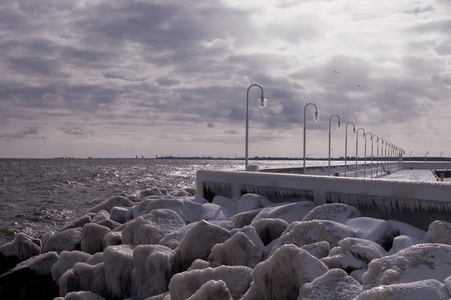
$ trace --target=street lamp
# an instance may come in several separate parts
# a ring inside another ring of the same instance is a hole
[[[345,139],[345,176],[346,178],[347,168],[347,126],[350,124],[354,125],[353,126],[353,133],[354,135],[356,131],[355,126],[355,124],[351,122],[349,122],[346,124]]]
[[[329,175],[330,177],[331,163],[331,120],[334,116],[338,118],[338,128],[342,127],[341,126],[341,121],[339,116],[335,114],[333,116],[332,114],[330,118],[329,119],[329,162],[328,166],[329,170]]]
[[[425,163],[427,166],[427,154],[429,154],[429,151],[426,151],[425,154]]]
[[[409,161],[411,161],[411,155],[413,152],[411,149],[409,152]]]
[[[356,132],[356,177],[358,177],[358,134],[361,129],[363,132],[363,138],[365,135],[365,130],[363,128],[359,128]]]
[[[442,161],[442,157],[443,151],[441,151],[440,154],[440,163]]]
[[[253,84],[248,87],[247,91],[246,104],[246,130],[245,151],[245,170],[247,171],[249,167],[248,164],[248,147],[249,127],[248,104],[249,100],[249,91],[251,87],[255,86],[260,88],[261,90],[261,96],[258,101],[259,107],[262,108],[267,106],[267,100],[264,96],[264,92],[262,87],[258,84]]]
[[[376,137],[377,137],[376,142],[377,147],[376,160],[376,177],[378,177],[378,163],[379,149],[379,145],[378,140],[379,142],[379,137],[377,135],[373,135],[371,139],[373,143],[373,138]]]
[[[303,172],[305,175],[306,167],[306,125],[306,110],[307,106],[312,105],[315,107],[314,120],[317,121],[319,120],[319,116],[317,106],[313,103],[309,103],[305,105],[304,110],[304,119],[303,138]]]
[[[365,166],[366,164],[366,151],[367,135],[370,134],[371,136],[371,166],[370,173],[371,178],[373,177],[372,173],[373,163],[373,134],[371,132],[367,132],[365,135]]]

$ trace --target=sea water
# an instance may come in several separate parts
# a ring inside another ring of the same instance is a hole
[[[129,195],[137,191],[155,187],[170,191],[195,188],[195,177],[197,170],[203,169],[216,170],[244,170],[244,160],[178,159],[24,159],[0,159],[0,246],[11,241],[16,233],[21,232],[37,237],[47,232],[57,230],[63,226],[67,221],[75,219],[86,213],[89,209],[113,196],[120,195]],[[267,160],[249,162],[263,168],[302,167],[302,160]],[[307,161],[307,166],[320,165],[327,165],[327,161]]]

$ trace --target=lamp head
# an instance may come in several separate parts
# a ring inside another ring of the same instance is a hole
[[[263,108],[267,107],[268,103],[268,100],[263,96],[258,99],[258,104],[259,108]]]
[[[317,111],[316,111],[314,115],[313,121],[314,120],[315,121],[319,121],[319,115]]]

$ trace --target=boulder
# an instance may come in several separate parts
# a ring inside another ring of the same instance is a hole
[[[42,252],[46,253],[50,251],[56,251],[58,254],[65,250],[70,251],[77,250],[81,250],[81,228],[72,228],[66,230],[57,232],[50,236],[46,242],[44,242]]]
[[[337,222],[342,223],[346,223],[350,219],[354,218],[361,217],[360,211],[356,208],[352,206],[344,204],[338,203],[332,203],[330,204],[326,204],[318,206],[312,209],[303,219],[303,221],[320,220],[328,220]]]
[[[430,224],[427,232],[424,238],[424,242],[429,243],[440,243],[444,244],[451,245],[451,223],[443,221],[437,220]]]
[[[261,210],[257,216],[253,219],[252,223],[254,223],[261,219],[266,218],[278,218],[284,220],[289,224],[295,221],[301,221],[315,206],[313,202],[309,201],[301,201],[303,202],[298,202],[280,205],[272,207],[266,207]]]

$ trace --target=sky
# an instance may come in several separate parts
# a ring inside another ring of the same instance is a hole
[[[330,136],[332,157],[343,157],[347,140],[347,156],[359,156],[366,154],[376,156],[376,151],[387,141],[405,151],[405,156],[451,156],[451,0],[379,0],[252,0],[35,0],[0,0],[0,158],[102,157],[209,156],[220,157],[245,157],[246,102],[249,98],[249,157],[303,157],[303,134],[306,121],[306,157],[328,157]],[[260,84],[269,105],[261,109],[256,105],[262,90],[252,84]],[[319,121],[313,121],[314,109],[313,103],[318,107]],[[358,136],[352,133],[353,123],[358,130]]]

